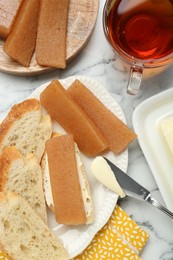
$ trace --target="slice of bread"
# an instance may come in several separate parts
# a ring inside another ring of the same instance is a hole
[[[0,193],[0,245],[4,251],[11,259],[16,260],[38,260],[42,259],[61,260],[69,260],[68,254],[61,242],[59,240],[41,219],[34,211],[26,201],[25,199],[12,193],[8,193],[5,195],[2,193]]]
[[[50,138],[52,131],[52,126],[51,119],[49,115],[42,115],[40,102],[36,99],[28,99],[21,103],[14,105],[9,112],[7,116],[3,121],[0,126],[0,155],[4,148],[8,146],[16,146],[18,150],[23,154],[21,155],[25,155],[32,153],[36,156],[39,162],[40,161],[45,149],[45,141]]]
[[[46,200],[48,205],[55,213],[56,220],[60,223],[69,225],[88,224],[92,223],[94,218],[93,215],[93,205],[91,193],[88,179],[85,170],[84,166],[80,158],[79,151],[77,147],[74,142],[73,137],[70,133],[66,135],[54,137],[46,142],[46,150],[47,154],[45,155],[43,165],[44,183],[44,187],[46,196]]]
[[[41,168],[35,157],[32,154],[26,158],[22,156],[20,152],[14,147],[10,147],[5,148],[0,158],[1,187],[0,191],[6,192],[11,191],[16,193],[24,198],[42,219],[47,224],[47,217],[45,201],[44,196],[43,185],[43,181]]]

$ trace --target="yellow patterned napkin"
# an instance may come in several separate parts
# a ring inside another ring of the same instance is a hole
[[[74,258],[74,260],[97,260],[95,259],[104,260],[140,260],[139,256],[143,249],[149,237],[149,235],[143,230],[117,205],[112,215],[108,222],[96,235],[88,247],[84,251],[82,254]],[[0,250],[0,260],[8,260],[8,259]]]
[[[0,260],[8,260],[8,259],[3,252],[0,251]]]
[[[149,237],[149,235],[136,224],[120,207],[116,206],[116,207],[111,217],[108,222],[96,235],[93,240],[87,248],[81,255],[77,256],[74,260],[97,260],[95,259],[104,260],[139,260],[140,258],[139,256],[143,249]]]

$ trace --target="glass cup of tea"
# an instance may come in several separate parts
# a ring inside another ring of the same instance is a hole
[[[104,7],[103,14],[103,25],[106,38],[111,45],[118,56],[131,66],[128,85],[127,88],[127,92],[134,95],[137,93],[140,87],[144,68],[145,69],[156,68],[169,64],[173,61],[173,0],[107,0]]]

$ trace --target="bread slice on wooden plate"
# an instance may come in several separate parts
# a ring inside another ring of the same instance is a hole
[[[0,170],[1,182],[0,191],[6,192],[8,191],[12,191],[26,199],[29,204],[42,219],[47,224],[47,219],[46,206],[44,196],[43,185],[43,181],[41,168],[35,157],[32,154],[26,158],[22,156],[22,154],[18,151],[16,147],[9,146],[3,150],[3,152],[0,158]]]
[[[88,224],[92,223],[94,219],[94,211],[91,192],[89,182],[85,170],[84,166],[80,158],[79,150],[77,146],[74,142],[73,136],[70,134],[65,134],[67,135],[56,136],[52,138],[46,142],[46,154],[43,160],[43,164],[44,186],[47,204],[55,214],[56,219],[58,223],[69,225]]]
[[[64,247],[60,241],[34,211],[26,201],[25,199],[12,193],[8,193],[5,195],[2,193],[0,193],[0,245],[3,250],[11,259],[16,260],[39,260],[43,259],[60,260],[69,260],[68,254]]]
[[[14,105],[9,112],[6,118],[2,122],[0,126],[0,155],[4,148],[8,146],[16,146],[18,150],[23,154],[21,155],[25,155],[32,153],[36,156],[39,162],[40,161],[45,149],[45,141],[50,138],[52,131],[52,126],[51,119],[49,115],[42,115],[41,110],[41,106],[40,102],[36,99],[28,99],[21,103]]]

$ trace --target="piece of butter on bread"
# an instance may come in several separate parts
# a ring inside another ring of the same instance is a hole
[[[99,156],[98,155],[93,161],[91,165],[91,170],[95,178],[105,186],[116,193],[122,198],[126,196],[126,195],[122,189],[117,181],[115,176],[111,169],[111,168],[103,157]]]
[[[162,136],[163,137],[167,147],[170,153],[171,158],[173,161],[173,115],[162,119],[161,121],[160,119],[159,125]]]
[[[42,159],[41,165],[43,173],[43,183],[45,195],[45,198],[47,206],[51,209],[52,212],[54,212],[54,205],[53,201],[51,185],[50,180],[49,169],[48,160],[46,152],[45,153]]]

